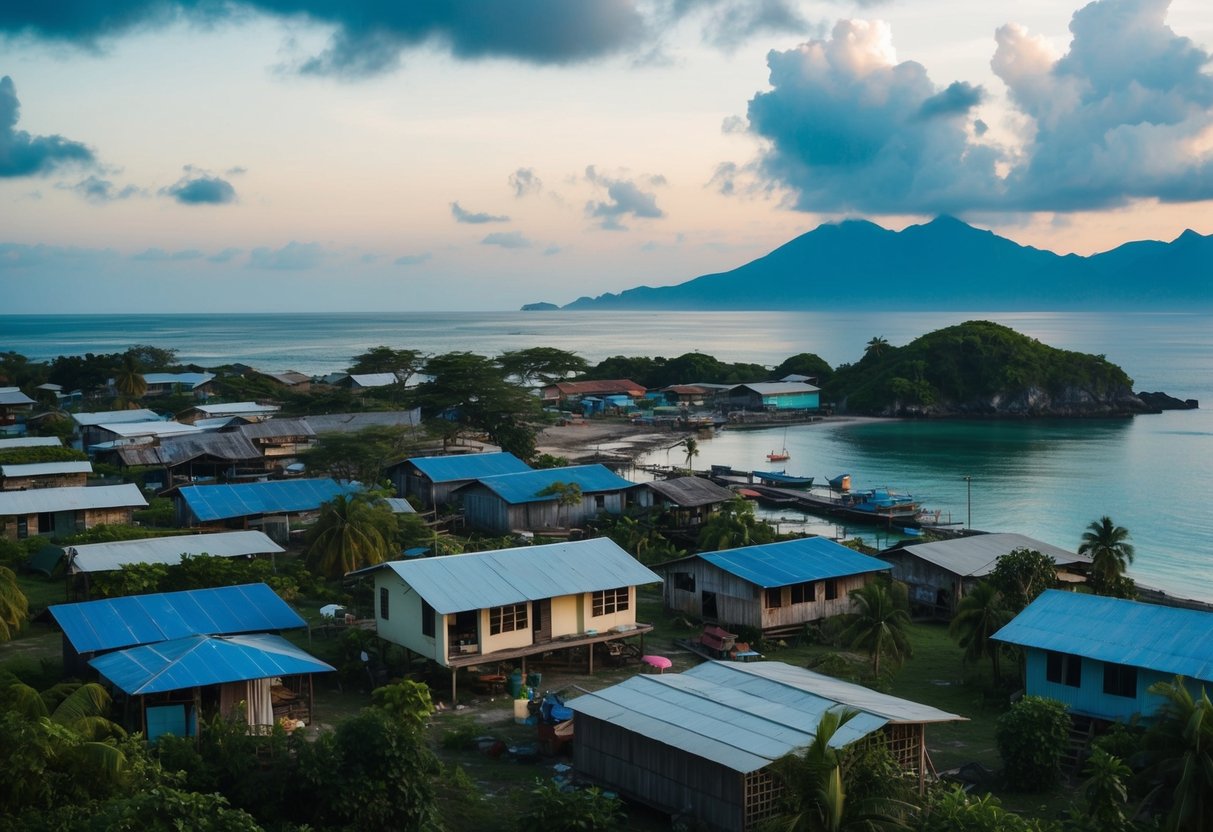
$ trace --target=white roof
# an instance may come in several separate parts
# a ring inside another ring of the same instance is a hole
[[[91,487],[84,486],[0,492],[0,516],[13,516],[49,512],[126,507],[147,507],[147,502],[137,486],[133,484]]]
[[[146,373],[142,375],[147,385],[170,385],[177,384],[190,387],[192,389],[207,383],[215,378],[214,373],[205,372],[201,373]]]
[[[1090,563],[1090,557],[1074,553],[1024,535],[1013,533],[992,533],[967,536],[949,540],[903,546],[904,551],[959,576],[980,578],[990,574],[996,564],[997,559],[1015,549],[1022,548],[1038,551],[1050,557],[1059,565]],[[888,557],[897,557],[898,551],[887,552]]]
[[[56,462],[0,465],[0,477],[9,478],[86,473],[91,475],[93,468],[89,461],[64,461]]]
[[[138,422],[161,421],[162,417],[148,409],[135,409],[98,412],[85,412],[72,414],[73,418],[79,426],[94,426],[104,424],[115,424],[131,422]]]
[[[19,387],[0,387],[0,405],[31,405],[36,403],[35,400],[29,397],[21,391]]]
[[[259,404],[255,402],[237,402],[233,403],[209,404],[197,405],[192,409],[211,417],[274,413],[280,410],[280,406]]]
[[[56,437],[31,437],[27,436],[23,437],[0,439],[0,450],[4,450],[27,447],[62,447],[62,443],[60,439]]]
[[[735,385],[731,389],[745,387],[761,395],[777,395],[813,392],[817,392],[820,388],[804,382],[763,382],[761,383],[750,383]]]
[[[395,374],[390,372],[384,373],[354,374],[349,374],[349,377],[354,384],[361,387],[376,387],[396,384],[400,381]]]
[[[124,438],[144,436],[162,436],[201,433],[203,429],[195,426],[174,422],[138,422],[136,423],[110,423],[98,425],[100,429]]]
[[[211,534],[198,534],[151,538],[138,540],[79,545],[69,548],[72,572],[95,572],[116,570],[126,564],[145,563],[178,564],[184,554],[195,555],[205,554],[218,557],[230,557],[283,552],[283,548],[259,531],[234,531]]]

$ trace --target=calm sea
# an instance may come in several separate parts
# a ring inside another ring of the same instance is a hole
[[[867,339],[881,335],[897,346],[934,329],[972,319],[994,320],[1056,347],[1106,355],[1135,378],[1135,390],[1162,390],[1213,408],[1213,319],[1205,314],[1002,313],[579,313],[436,313],[352,315],[0,316],[0,348],[42,360],[61,354],[119,351],[136,342],[177,349],[182,361],[210,366],[239,361],[271,372],[292,369],[315,374],[344,369],[353,355],[379,343],[433,353],[466,350],[487,354],[539,345],[571,350],[594,362],[611,355],[676,355],[697,350],[724,360],[774,365],[793,354],[813,351],[834,365],[859,359]],[[1204,504],[1213,483],[1213,411],[1204,409],[1119,420],[1023,422],[892,422],[806,426],[785,431],[725,432],[701,443],[697,468],[715,462],[743,468],[766,468],[765,453],[786,443],[792,458],[783,465],[789,473],[822,477],[851,472],[856,487],[886,486],[913,493],[922,503],[955,519],[989,531],[1017,531],[1066,548],[1076,548],[1086,524],[1105,514],[1131,530],[1138,554],[1131,572],[1140,582],[1181,595],[1213,601],[1213,505]]]

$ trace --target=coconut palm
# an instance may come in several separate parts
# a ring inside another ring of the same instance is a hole
[[[382,562],[394,556],[397,543],[397,521],[390,508],[375,495],[357,494],[353,495],[339,495],[324,505],[320,516],[310,532],[310,539],[306,554],[312,569],[328,577],[337,578],[356,569]]]
[[[877,336],[870,339],[865,346],[864,357],[870,356],[877,359],[889,349],[889,342],[882,336]]]
[[[1091,522],[1082,536],[1082,541],[1078,549],[1079,554],[1090,556],[1092,560],[1091,574],[1097,587],[1112,587],[1117,584],[1133,560],[1135,552],[1133,545],[1129,543],[1130,532],[1123,527],[1116,526],[1109,516],[1103,516],[1100,520]]]
[[[116,373],[114,381],[116,391],[125,399],[133,401],[139,399],[146,394],[148,385],[133,355],[128,353],[123,356],[122,365]]]
[[[714,551],[772,542],[774,538],[774,531],[771,525],[755,517],[753,506],[743,498],[738,497],[726,503],[719,511],[712,514],[701,526],[697,542],[700,551]]]
[[[691,470],[693,460],[699,453],[697,440],[693,437],[687,437],[682,443],[685,449],[686,461],[686,469]]]
[[[907,632],[910,622],[905,584],[878,580],[850,592],[854,611],[846,615],[847,625],[840,637],[851,647],[866,650],[872,659],[873,677],[879,677],[881,657],[885,655],[899,663],[913,653]]]
[[[1148,692],[1165,700],[1145,738],[1148,767],[1146,772],[1151,782],[1159,783],[1146,801],[1155,800],[1170,805],[1162,828],[1170,832],[1211,832],[1213,828],[1213,705],[1204,689],[1197,698],[1181,676],[1170,682],[1159,682],[1150,686]]]
[[[28,600],[18,584],[15,573],[9,568],[0,566],[0,641],[8,641],[21,627],[28,618]]]
[[[1001,649],[999,644],[991,640],[991,636],[1012,618],[1012,613],[1006,607],[1001,593],[988,581],[982,581],[960,600],[949,629],[950,634],[958,639],[959,645],[964,651],[964,661],[975,662],[984,657],[991,658],[994,682],[998,683],[1001,677],[999,660]]]

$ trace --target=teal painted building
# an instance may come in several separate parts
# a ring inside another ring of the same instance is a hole
[[[805,382],[773,382],[771,383],[754,383],[738,385],[727,391],[727,398],[731,409],[757,410],[816,410],[820,408],[820,389]]]
[[[994,635],[994,640],[1024,648],[1026,661],[1026,693],[1063,702],[1076,714],[1112,721],[1124,721],[1138,714],[1146,719],[1156,714],[1164,699],[1149,692],[1150,686],[1182,676],[1195,694],[1203,686],[1213,692],[1213,613],[1049,589]]]

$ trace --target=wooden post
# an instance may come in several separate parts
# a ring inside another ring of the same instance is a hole
[[[926,757],[925,734],[925,723],[919,723],[917,727],[918,729],[918,761],[919,783],[919,792],[920,796],[925,795],[925,775]]]
[[[451,672],[451,705],[453,709],[457,703],[457,684],[456,686],[457,667],[452,667]]]
[[[594,645],[591,641],[591,643],[587,644],[588,662],[588,675],[593,675],[593,655]]]

